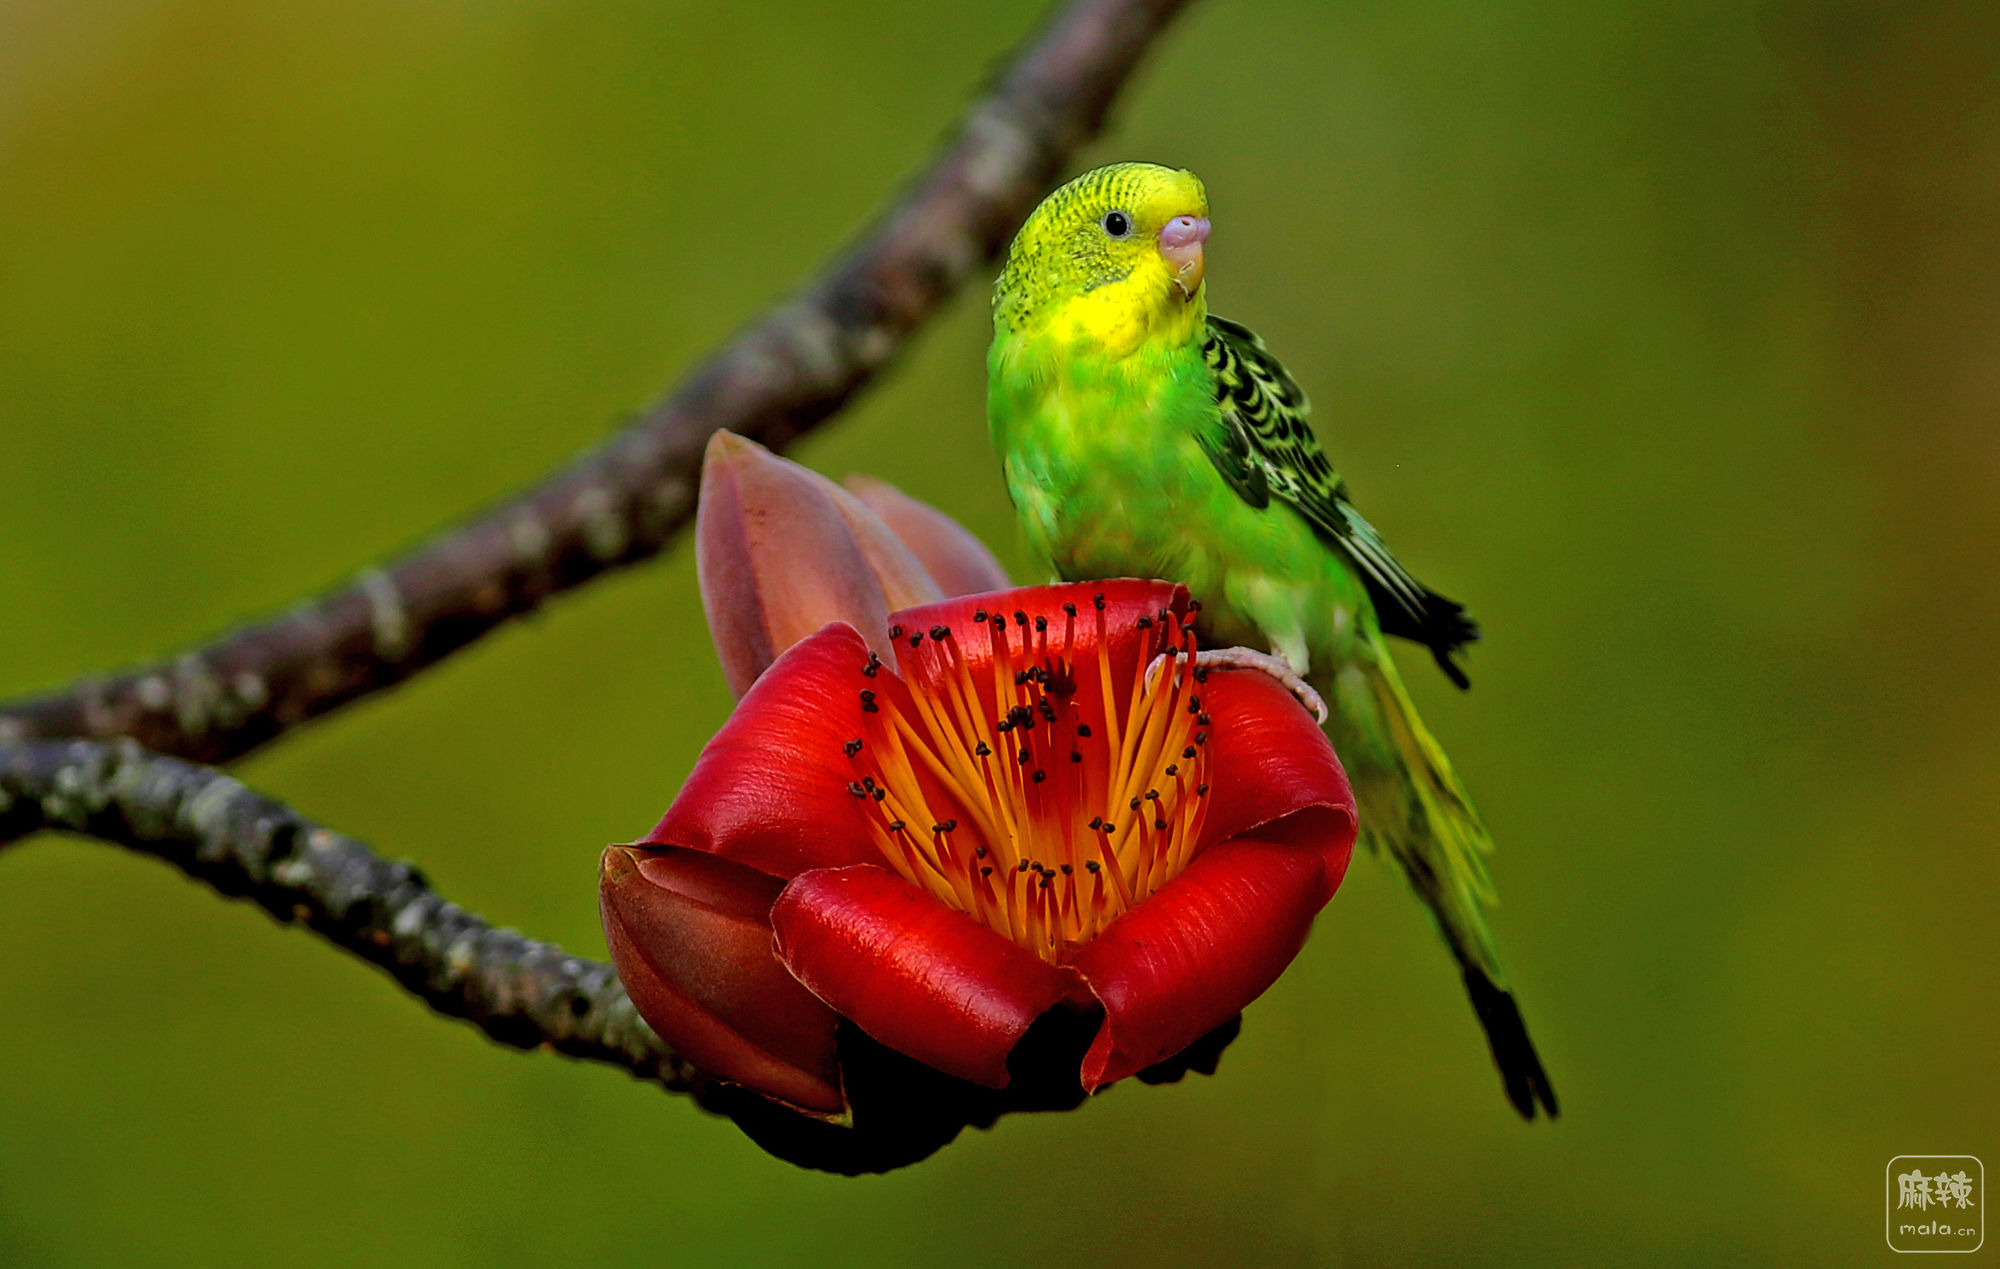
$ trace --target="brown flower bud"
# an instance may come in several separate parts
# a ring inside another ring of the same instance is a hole
[[[853,624],[877,653],[889,658],[888,617],[894,610],[943,598],[938,586],[903,542],[859,499],[827,479],[729,432],[716,432],[707,449],[696,527],[697,557],[703,601],[713,639],[731,690],[739,697],[779,654],[831,621]]]

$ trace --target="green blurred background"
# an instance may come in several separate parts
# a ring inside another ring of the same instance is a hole
[[[899,1175],[844,1181],[774,1163],[727,1124],[611,1071],[496,1048],[313,939],[114,848],[44,835],[0,855],[0,1262],[9,1265],[634,1263],[1863,1263],[1886,1259],[1881,1192],[1893,1154],[2000,1151],[2000,863],[2000,668],[2000,5],[1832,3],[1202,5],[1168,36],[1088,161],[1143,157],[1195,167],[1213,194],[1212,302],[1263,331],[1303,381],[1362,505],[1420,576],[1469,603],[1489,631],[1462,699],[1413,656],[1415,689],[1501,841],[1499,932],[1566,1117],[1526,1127],[1507,1108],[1449,964],[1398,883],[1362,861],[1292,971],[1257,1005],[1216,1079],[1117,1089],[1073,1115],[1012,1118]],[[715,7],[599,0],[3,0],[0,43],[0,695],[167,652],[325,586],[524,484],[599,437],[814,268],[916,169],[1040,4]],[[427,870],[447,894],[501,922],[597,955],[596,852],[652,823],[727,709],[682,546],[244,764],[248,781]],[[1026,575],[982,422],[984,297],[973,287],[866,399],[797,454],[823,471],[872,470],[961,516]]]

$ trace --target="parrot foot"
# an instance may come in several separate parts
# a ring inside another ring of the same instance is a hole
[[[1324,726],[1330,714],[1320,694],[1296,672],[1284,657],[1242,647],[1202,649],[1195,653],[1197,666],[1206,669],[1238,669],[1260,671],[1277,680],[1306,708],[1315,715],[1319,724]],[[1177,658],[1178,654],[1160,653],[1147,668],[1148,680],[1161,665]]]

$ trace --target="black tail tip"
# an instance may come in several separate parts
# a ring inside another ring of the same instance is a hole
[[[1533,1121],[1539,1112],[1551,1119],[1559,1117],[1558,1102],[1540,1059],[1528,1035],[1517,1004],[1510,993],[1498,987],[1483,971],[1469,967],[1464,974],[1468,993],[1485,1032],[1508,1099],[1523,1119]]]
[[[1432,649],[1435,662],[1448,679],[1461,691],[1469,690],[1470,684],[1469,678],[1464,670],[1453,658],[1453,649],[1439,647]]]

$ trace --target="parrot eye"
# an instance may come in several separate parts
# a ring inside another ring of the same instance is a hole
[[[1121,239],[1129,235],[1132,227],[1129,215],[1123,211],[1113,210],[1105,214],[1100,221],[1101,228],[1110,238]]]

